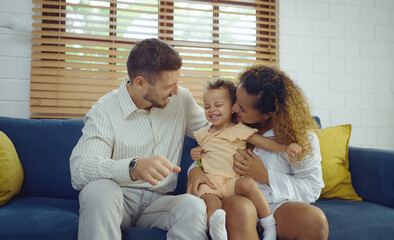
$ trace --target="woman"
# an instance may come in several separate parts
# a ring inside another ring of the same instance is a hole
[[[281,143],[288,144],[292,142],[298,143],[303,149],[302,154],[290,159],[286,154],[270,152],[251,146],[248,152],[239,151],[238,155],[234,156],[234,170],[241,175],[253,178],[257,182],[267,199],[277,224],[277,235],[279,239],[328,239],[328,223],[324,214],[318,207],[308,204],[317,200],[324,185],[322,175],[320,162],[321,158],[319,144],[317,137],[313,132],[317,126],[310,113],[309,107],[301,90],[287,75],[276,69],[261,65],[255,65],[245,71],[240,78],[240,84],[236,92],[237,100],[233,107],[237,120],[260,130],[257,132],[267,137],[275,138]],[[227,214],[226,223],[229,239],[258,239],[256,228],[256,210],[250,200],[240,196],[234,196],[223,200],[223,208]],[[192,168],[189,174],[188,192],[199,196],[198,190],[199,184],[207,184],[213,186],[202,171],[198,168]]]

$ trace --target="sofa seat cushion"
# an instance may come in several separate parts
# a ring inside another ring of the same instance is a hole
[[[53,198],[14,198],[4,206],[0,208],[0,239],[27,240],[44,240],[48,239],[65,240],[73,240],[77,239],[78,224],[79,208],[79,204],[77,200],[72,200]]]
[[[325,213],[329,223],[329,239],[355,239],[362,240],[385,239],[389,239],[388,236],[394,236],[394,209],[380,205],[364,201],[354,201],[335,199],[322,199],[313,204],[320,208]]]
[[[122,231],[122,240],[145,240],[149,239],[160,240],[166,240],[166,237],[167,231],[157,228],[151,228],[135,227],[131,227]]]
[[[77,240],[78,230],[79,204],[77,200],[73,200],[53,198],[31,198],[15,198],[10,201],[4,206],[0,207],[0,239],[25,240]],[[130,227],[122,231],[122,239],[127,240],[131,239],[136,240],[156,239],[158,240],[162,239],[165,240],[167,232],[161,229],[155,228]]]

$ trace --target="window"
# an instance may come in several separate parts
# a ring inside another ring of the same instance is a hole
[[[146,38],[160,38],[174,47],[183,57],[182,77],[180,85],[190,89],[197,102],[200,103],[205,81],[219,76],[236,80],[239,72],[257,61],[261,61],[271,65],[278,65],[278,6],[275,0],[252,1],[248,0],[207,1],[188,0],[184,1],[170,0],[165,1],[149,0],[33,0],[34,5],[32,51],[30,106],[31,118],[72,118],[83,117],[94,103],[103,95],[118,87],[123,79],[127,75],[126,62],[130,50],[138,40]]]

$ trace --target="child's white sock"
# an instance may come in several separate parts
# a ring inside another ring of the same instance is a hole
[[[226,216],[226,212],[222,209],[217,209],[212,215],[209,220],[209,226],[210,224],[209,232],[212,239],[213,240],[227,240],[227,232],[225,224]]]
[[[263,240],[276,240],[276,223],[274,218],[272,214],[268,216],[259,220],[262,226],[264,231],[263,234]]]

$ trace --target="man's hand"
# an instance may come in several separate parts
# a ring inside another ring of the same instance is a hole
[[[181,168],[172,164],[169,160],[162,156],[156,156],[149,158],[140,158],[134,170],[134,176],[139,180],[147,182],[155,186],[161,181],[173,172],[180,172]]]
[[[200,197],[200,195],[198,191],[200,184],[206,184],[211,187],[211,188],[216,189],[216,186],[209,180],[205,174],[200,168],[196,167],[192,169],[191,169],[189,173],[189,178],[187,184],[187,193]]]

